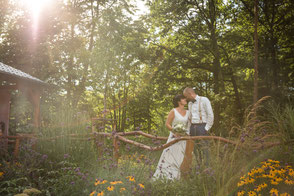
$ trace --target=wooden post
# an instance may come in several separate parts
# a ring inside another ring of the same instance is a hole
[[[38,129],[40,125],[40,96],[41,94],[40,89],[28,89],[29,101],[32,103],[33,107],[33,112],[34,110],[33,117],[34,122],[33,120],[33,122],[35,129]]]
[[[254,5],[254,85],[253,100],[254,105],[257,102],[258,98],[258,0],[255,0]]]
[[[4,136],[8,136],[9,125],[10,107],[10,101],[11,97],[10,90],[8,89],[0,89],[0,122],[2,122],[1,125],[1,130],[3,135]],[[7,151],[8,149],[8,139],[6,138],[2,138],[1,141],[3,144],[4,151]],[[4,130],[2,130],[3,127]]]
[[[92,126],[92,130],[94,142],[95,146],[96,146],[98,159],[102,158],[103,152],[102,147],[103,149],[104,143],[104,136],[97,134],[95,134],[96,130],[98,132],[102,131],[100,129],[96,129],[98,121],[97,123],[96,121],[100,120],[99,119],[93,118],[91,120]]]
[[[113,158],[116,163],[118,163],[119,154],[119,150],[118,139],[117,140],[116,135],[114,135],[113,138],[113,148],[114,146],[113,151]]]
[[[181,177],[186,178],[187,178],[188,175],[190,171],[192,163],[192,154],[194,147],[194,141],[192,140],[187,140],[186,143],[186,147],[183,161],[180,167],[181,175]]]
[[[15,141],[14,153],[13,153],[15,158],[17,158],[19,153],[19,149],[21,137],[17,137]]]

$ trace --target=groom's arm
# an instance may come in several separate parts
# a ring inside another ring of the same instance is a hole
[[[211,104],[208,98],[206,98],[205,101],[205,108],[207,116],[207,120],[205,128],[206,131],[209,131],[213,124],[214,119],[214,115]]]
[[[192,115],[191,111],[193,110],[191,110],[192,106],[191,108],[192,104],[190,101],[188,104],[188,121],[187,128],[189,132],[190,128],[190,127],[192,123],[191,124],[192,119]]]

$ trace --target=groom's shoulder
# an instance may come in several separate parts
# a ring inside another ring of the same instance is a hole
[[[209,99],[208,98],[204,96],[200,96],[200,98],[204,101],[209,101]]]

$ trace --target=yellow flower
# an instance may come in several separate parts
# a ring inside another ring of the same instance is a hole
[[[248,183],[254,183],[255,181],[256,180],[252,178],[248,180]]]
[[[279,164],[281,162],[274,160],[271,161],[274,163]]]
[[[126,178],[130,179],[128,180],[131,181],[135,182],[135,178],[132,176],[127,176]]]
[[[237,194],[237,196],[243,196],[245,193],[245,191],[239,191]]]
[[[0,172],[0,176],[1,178],[4,174],[4,172]]]
[[[262,190],[262,186],[259,185],[256,189],[253,189],[257,192],[260,192]]]
[[[285,182],[286,184],[290,185],[294,184],[294,181],[292,180],[286,179]]]
[[[273,188],[270,190],[271,195],[272,194],[278,195],[278,190]]]
[[[241,182],[238,182],[237,186],[239,187],[244,185],[244,181],[239,181]]]
[[[92,192],[92,194],[91,192],[89,196],[95,196],[93,195],[97,192],[95,191]]]
[[[93,184],[96,186],[100,184],[104,184],[108,181],[106,180],[101,181],[97,179],[96,179],[95,183]]]
[[[283,169],[279,170],[280,175],[281,174],[283,174],[287,171],[286,170],[282,168]]]
[[[138,184],[140,187],[144,189],[146,187],[142,184]]]
[[[263,173],[264,171],[264,169],[260,168],[258,168],[257,171],[259,173]]]
[[[126,190],[126,188],[122,187],[124,188],[120,188],[120,192],[122,192]]]
[[[101,192],[96,195],[98,196],[103,196],[104,195],[104,191],[101,191]]]
[[[291,196],[291,195],[287,193],[284,193],[280,194],[280,196]]]
[[[248,191],[248,196],[257,196],[256,192],[252,191],[250,191],[249,193]]]
[[[95,183],[93,184],[96,186],[100,184],[101,182],[100,181],[96,179]]]
[[[262,188],[266,188],[268,185],[265,183],[264,183],[260,185]]]
[[[114,181],[109,183],[112,185],[121,184],[124,182],[120,181]]]
[[[271,182],[271,184],[276,185],[278,185],[280,183],[275,180],[277,179],[272,179]]]
[[[294,170],[293,169],[289,169],[289,175],[294,177]]]
[[[108,191],[113,191],[114,190],[114,186],[110,186],[108,187],[107,188]]]

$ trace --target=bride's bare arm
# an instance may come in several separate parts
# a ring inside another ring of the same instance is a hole
[[[172,123],[174,119],[175,116],[174,111],[175,110],[171,110],[169,113],[165,124],[167,128],[171,131],[172,129]]]

